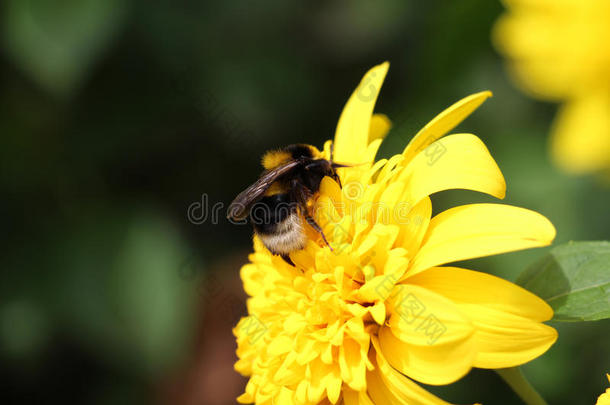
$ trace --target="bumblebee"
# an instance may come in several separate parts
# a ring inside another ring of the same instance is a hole
[[[310,210],[310,202],[319,190],[322,179],[328,175],[340,184],[336,169],[347,165],[333,163],[331,146],[331,160],[325,159],[316,147],[305,144],[293,144],[280,149],[267,152],[262,159],[262,165],[265,169],[257,181],[240,193],[229,206],[227,217],[232,220],[242,220],[248,218],[252,224],[255,232],[271,253],[279,255],[290,264],[293,264],[289,257],[289,253],[304,248],[307,238],[304,227],[304,221],[320,234],[325,243],[332,250],[321,228],[312,217]]]

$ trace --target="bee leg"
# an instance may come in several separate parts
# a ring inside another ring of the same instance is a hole
[[[332,251],[334,250],[327,240],[324,233],[322,229],[310,215],[306,213],[304,216],[308,224],[321,235],[325,243],[330,249]]]
[[[294,263],[291,259],[288,254],[283,254],[281,255],[280,255],[283,260],[290,265],[294,267],[296,267]]]
[[[308,198],[311,194],[309,190],[305,187],[297,180],[293,180],[291,183],[291,188],[293,191],[293,195],[295,200],[299,206],[300,210],[303,216],[309,225],[321,235],[324,241],[331,251],[333,251],[332,247],[327,240],[324,233],[322,229],[316,222],[309,212],[307,202]]]

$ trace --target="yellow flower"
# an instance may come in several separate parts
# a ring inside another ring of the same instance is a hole
[[[601,394],[598,398],[596,405],[610,405],[610,388],[608,388],[605,393]],[[610,382],[610,374],[606,374],[606,376],[609,382]]]
[[[335,161],[358,166],[340,169],[342,188],[330,178],[324,178],[314,209],[316,218],[333,248],[332,252],[313,231],[306,247],[290,255],[295,267],[267,251],[256,237],[249,262],[241,270],[249,314],[234,329],[238,344],[236,370],[250,378],[240,403],[272,404],[447,404],[412,381],[435,385],[449,384],[461,378],[473,367],[494,369],[521,365],[544,353],[556,340],[556,330],[542,323],[553,316],[552,310],[542,299],[511,283],[491,275],[455,267],[442,266],[446,263],[550,244],[556,232],[552,224],[541,215],[525,209],[499,204],[475,204],[456,207],[432,217],[430,194],[449,189],[470,189],[502,198],[505,193],[505,179],[480,139],[467,133],[444,136],[492,94],[486,91],[463,99],[437,116],[414,137],[402,154],[374,163],[375,153],[391,124],[385,116],[371,114],[389,65],[385,63],[370,70],[348,101],[338,122],[335,140]],[[324,151],[329,158],[331,144],[327,141]]]
[[[519,86],[534,97],[563,103],[554,124],[552,139],[552,152],[558,164],[568,171],[578,173],[610,169],[610,48],[607,44],[607,39],[610,35],[610,2],[603,0],[505,0],[509,11],[500,18],[495,27],[493,37],[498,49],[510,59],[509,69]]]

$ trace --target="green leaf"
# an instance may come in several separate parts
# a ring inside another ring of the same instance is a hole
[[[518,277],[517,283],[545,300],[555,310],[554,321],[590,321],[610,318],[610,242],[604,241],[596,242],[573,242],[553,248],[549,254],[529,268]]]

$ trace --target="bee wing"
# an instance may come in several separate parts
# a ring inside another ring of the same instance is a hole
[[[245,218],[248,213],[248,209],[255,203],[260,200],[265,192],[276,179],[303,163],[298,160],[293,160],[276,168],[263,173],[260,178],[237,196],[229,206],[227,216],[229,219],[238,220]]]

